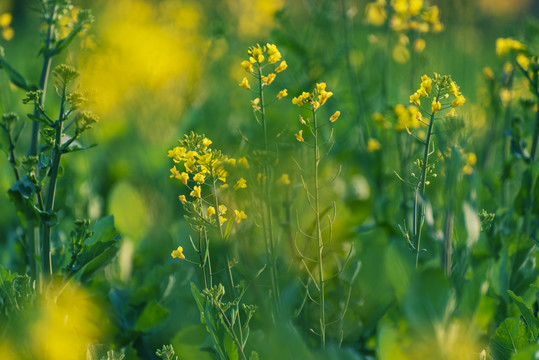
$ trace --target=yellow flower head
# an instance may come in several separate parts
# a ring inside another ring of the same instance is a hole
[[[297,141],[302,142],[304,141],[304,139],[302,135],[303,134],[303,130],[298,130],[300,131],[296,134],[293,135],[296,137]]]
[[[247,216],[244,212],[242,209],[242,211],[234,210],[235,214],[235,222],[238,224],[243,220],[247,218]]]
[[[339,117],[340,115],[340,111],[336,111],[329,119],[330,122],[332,123],[336,121]]]
[[[238,85],[243,88],[248,90],[251,89],[251,88],[246,77],[244,77],[240,83]]]
[[[203,184],[205,180],[205,175],[201,173],[198,173],[194,175],[193,180],[195,181],[199,184]]]
[[[288,96],[287,89],[284,89],[282,90],[278,93],[276,97],[280,100],[281,99],[284,97]]]
[[[185,259],[185,257],[183,253],[183,247],[181,246],[179,246],[176,250],[172,251],[171,255],[173,258],[177,258],[183,260]]]
[[[496,41],[496,52],[498,56],[502,57],[509,53],[511,51],[521,51],[526,50],[526,46],[522,43],[516,40],[509,38],[498,38]]]
[[[187,185],[187,180],[188,182],[189,177],[188,173],[184,172],[183,172],[176,177],[178,179],[185,185]]]
[[[493,72],[492,68],[487,66],[483,68],[483,74],[486,78],[491,80],[495,78],[494,72]]]
[[[225,217],[221,216],[219,216],[219,221],[220,225],[224,224],[227,220]]]
[[[324,105],[328,98],[329,99],[333,94],[332,92],[328,92],[324,91],[325,92],[320,93],[318,97],[318,102],[319,100],[320,105]]]
[[[420,38],[421,39],[417,39],[414,43],[414,51],[418,53],[422,53],[426,46],[426,43],[424,39]]]
[[[273,44],[269,44],[269,43],[265,46],[267,47],[267,51],[268,57],[269,55],[268,62],[269,64],[273,64],[279,61],[281,58],[282,57],[279,51],[275,45]]]
[[[251,104],[253,108],[254,111],[258,111],[261,110],[260,106],[258,105],[260,101],[260,100],[261,99],[257,98],[253,100],[251,100]]]
[[[366,19],[368,23],[376,26],[380,26],[384,24],[387,18],[387,12],[385,8],[385,0],[374,1],[367,4],[365,11],[366,15]]]
[[[246,182],[247,181],[243,178],[240,178],[234,186],[234,188],[235,190],[242,189],[247,187]]]
[[[427,75],[423,75],[421,78],[421,88],[424,89],[428,96],[429,93],[430,94],[432,87],[432,79],[430,79]]]
[[[326,83],[322,82],[323,83],[317,83],[316,85],[316,89],[319,94],[325,92],[325,88],[327,87]]]
[[[247,159],[246,157],[242,157],[238,159],[237,163],[242,166],[246,168],[249,168],[249,164]]]
[[[193,197],[197,198],[201,198],[201,187],[195,185],[190,193],[190,196]]]
[[[451,103],[452,108],[461,106],[465,103],[465,99],[463,95],[458,95]]]
[[[249,49],[250,56],[250,61],[254,63],[255,62],[261,63],[264,61],[264,57],[262,47],[261,49],[260,45],[257,45],[257,46],[250,50]]]
[[[209,139],[205,137],[204,138],[202,142],[202,149],[204,150],[213,143],[212,142],[210,139]],[[211,158],[211,154],[207,154],[205,155],[210,155]]]
[[[459,92],[459,87],[456,83],[452,81],[450,84],[450,87],[449,92],[451,95],[458,96],[462,93]]]
[[[250,61],[244,60],[246,61],[242,61],[241,65],[244,69],[245,71],[249,73],[253,73],[254,71],[252,63]]]
[[[278,184],[283,185],[289,185],[291,182],[288,174],[285,173],[281,175],[281,176],[277,181]]]
[[[12,19],[12,15],[9,13],[4,13],[0,15],[0,26],[4,28],[8,27],[11,23]]]
[[[372,152],[376,151],[380,149],[381,145],[377,140],[373,138],[369,138],[368,141],[367,146],[367,150],[368,152]]]
[[[418,106],[420,106],[420,94],[417,92],[410,96],[410,102]]]
[[[283,71],[287,68],[287,64],[286,61],[282,61],[278,67],[276,69],[275,67],[275,72],[278,73],[282,72]]]
[[[179,201],[183,204],[185,204],[187,201],[186,197],[184,196],[186,195],[179,195]]]
[[[207,209],[207,216],[210,217],[215,214],[216,214],[215,208],[213,206],[209,206]]]
[[[219,215],[225,215],[227,212],[227,207],[224,205],[219,205]]]
[[[264,85],[269,85],[275,80],[276,76],[276,74],[272,73],[267,76],[268,77],[264,76],[262,77],[262,81]]]
[[[179,178],[180,174],[175,165],[174,167],[170,169],[171,174],[170,177],[171,178]]]
[[[441,103],[438,101],[437,100],[435,96],[432,102],[432,110],[433,114],[437,113],[441,108]]]

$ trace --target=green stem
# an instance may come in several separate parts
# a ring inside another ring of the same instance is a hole
[[[66,95],[66,87],[64,84],[61,100],[59,118],[55,125],[55,141],[52,156],[52,164],[48,175],[50,179],[49,184],[45,208],[45,213],[49,214],[53,213],[56,191],[56,186],[62,151],[62,146],[61,142],[63,129],[64,114],[64,110]],[[43,273],[52,275],[52,269],[50,245],[51,237],[51,226],[47,221],[42,224],[43,233],[42,246],[42,269]]]
[[[199,246],[198,251],[200,262],[200,264],[202,271],[204,286],[205,289],[208,289],[208,285],[205,267],[206,267],[205,262],[205,258],[207,254],[203,255],[202,248],[202,237],[203,227],[199,227],[199,237],[198,242]]]
[[[272,296],[275,315],[279,315],[279,301],[280,295],[278,285],[278,279],[277,274],[274,241],[271,200],[271,193],[269,183],[270,171],[268,167],[267,160],[269,146],[268,145],[267,124],[265,114],[265,108],[263,92],[262,71],[260,64],[258,64],[259,95],[261,112],[261,119],[263,128],[264,140],[264,149],[265,157],[263,167],[263,179],[262,179],[265,208],[265,213],[267,229],[265,229],[266,250],[268,261],[270,268],[270,274],[272,289]]]
[[[325,307],[325,283],[323,269],[323,256],[324,244],[322,236],[321,227],[319,203],[319,166],[320,156],[318,138],[318,131],[316,115],[316,110],[313,106],[312,110],[314,133],[314,191],[316,226],[316,231],[318,243],[318,267],[320,287],[320,307],[319,311],[321,344],[322,349],[325,349],[326,326]]]
[[[414,211],[413,228],[414,232],[414,236],[416,240],[416,268],[418,267],[419,257],[420,252],[421,230],[423,222],[424,214],[424,203],[422,203],[421,209],[419,217],[419,225],[418,222],[418,195],[420,188],[421,190],[422,201],[423,200],[425,192],[427,171],[428,167],[429,150],[433,127],[435,114],[436,113],[432,112],[429,123],[427,133],[425,144],[425,148],[423,158],[423,163],[421,177],[417,185],[415,190]],[[435,97],[438,98],[439,94]]]

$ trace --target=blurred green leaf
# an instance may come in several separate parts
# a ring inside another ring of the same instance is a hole
[[[0,69],[4,69],[8,75],[12,83],[18,87],[26,91],[31,91],[37,89],[37,87],[29,84],[27,80],[18,72],[6,61],[0,57]]]
[[[208,334],[204,326],[200,325],[193,325],[182,328],[173,338],[172,343],[178,355],[179,353],[182,360],[211,360],[215,359],[214,355],[207,351],[202,350],[201,346],[208,337]]]
[[[489,345],[493,360],[507,360],[511,359],[512,355],[519,352],[522,349],[531,341],[530,333],[525,324],[517,318],[506,318],[496,330],[495,334],[490,340]]]
[[[385,252],[385,266],[389,279],[395,290],[395,294],[399,300],[402,299],[408,288],[413,271],[413,260],[410,256],[406,257],[406,253],[402,251],[403,249],[398,247],[394,243],[390,243]]]
[[[224,335],[224,347],[226,354],[230,360],[238,360],[239,358],[238,348],[234,340],[231,335],[227,332],[225,332]]]
[[[137,189],[132,186],[127,182],[118,182],[111,191],[109,201],[109,213],[115,215],[116,226],[123,235],[132,239],[138,241],[145,235],[148,223],[148,213],[144,199]]]
[[[535,317],[532,311],[523,301],[522,297],[518,296],[510,290],[508,290],[508,293],[515,302],[521,314],[524,319],[525,323],[530,331],[532,338],[537,339],[539,335],[539,318]]]
[[[40,219],[39,211],[35,206],[33,198],[36,193],[37,193],[38,189],[36,185],[28,176],[24,176],[11,187],[8,191],[9,198],[14,203],[19,219],[23,225],[30,224],[38,224]]]
[[[135,331],[148,332],[153,331],[163,324],[167,318],[169,314],[169,310],[156,302],[152,300],[147,304],[142,313],[138,319],[135,326]]]

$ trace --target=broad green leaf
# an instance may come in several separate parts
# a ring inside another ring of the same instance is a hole
[[[85,248],[77,260],[77,264],[79,264],[80,268],[76,274],[76,278],[83,282],[90,280],[91,276],[99,270],[108,265],[116,255],[119,249],[116,241],[110,241],[104,243],[100,242],[96,244],[86,247]]]
[[[259,357],[257,352],[254,351],[250,354],[249,359],[250,360],[259,360]]]
[[[403,253],[395,244],[391,243],[386,249],[385,256],[385,266],[388,277],[395,290],[396,297],[400,300],[403,297],[407,290],[409,285],[413,270],[413,264],[410,258],[406,257],[406,253]]]
[[[234,340],[231,335],[227,332],[224,335],[224,346],[226,354],[230,360],[238,360],[239,358],[238,348],[235,341]]]
[[[539,320],[534,315],[531,309],[526,305],[521,297],[516,295],[510,290],[508,290],[508,293],[515,302],[523,318],[525,323],[530,331],[533,339],[537,339],[539,335]]]
[[[11,201],[14,203],[17,214],[22,224],[22,225],[31,224],[39,224],[40,218],[39,212],[35,205],[33,198],[39,188],[26,176],[24,176],[11,187],[8,191],[8,195]]]
[[[198,307],[200,312],[203,313],[205,308],[205,301],[195,284],[191,282],[190,284],[191,286],[191,291],[196,303]]]
[[[0,58],[0,69],[4,69],[8,75],[12,83],[22,89],[26,91],[32,91],[38,88],[29,84],[27,80],[8,63],[4,59]]]
[[[142,313],[138,319],[135,326],[135,331],[148,332],[155,330],[162,325],[167,318],[169,314],[169,310],[156,302],[152,300],[147,304]]]
[[[173,346],[176,351],[181,357],[182,360],[214,360],[215,356],[211,353],[202,349],[201,346],[208,337],[208,334],[204,326],[200,325],[192,325],[181,329],[174,337],[172,341]]]
[[[512,357],[511,356],[511,360],[539,360],[539,344],[532,344],[534,345],[529,345],[527,346]]]
[[[111,191],[109,205],[108,209],[110,213],[115,215],[115,222],[118,229],[123,235],[137,241],[141,239],[146,233],[149,222],[148,212],[146,207],[146,203],[138,190],[126,181],[117,183]]]
[[[496,330],[495,334],[491,338],[489,343],[490,351],[494,360],[507,360],[511,359],[511,356],[524,348],[531,341],[530,333],[525,324],[517,318],[506,318]]]
[[[86,242],[87,245],[95,244],[97,242],[105,242],[113,240],[120,240],[120,235],[114,225],[114,216],[110,215],[109,216],[99,219],[92,228],[93,234]]]
[[[217,354],[221,360],[228,360],[224,352],[223,351],[221,342],[219,337],[218,328],[218,323],[215,319],[215,316],[212,310],[212,305],[208,302],[206,302],[205,308],[204,312],[208,331],[209,332],[214,344],[214,349]]]

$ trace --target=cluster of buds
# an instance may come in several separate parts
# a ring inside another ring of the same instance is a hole
[[[168,157],[172,159],[175,164],[181,164],[180,169],[175,165],[170,169],[170,177],[178,180],[190,189],[190,200],[184,195],[180,195],[179,199],[186,211],[193,216],[187,217],[191,224],[196,226],[210,224],[216,224],[218,217],[219,225],[223,225],[228,220],[227,216],[228,208],[223,204],[218,205],[216,189],[225,189],[229,187],[227,180],[229,174],[228,169],[237,166],[248,168],[249,164],[245,157],[239,159],[231,158],[214,149],[210,148],[212,141],[203,135],[192,133],[189,136],[185,135],[184,139],[179,141],[179,145],[168,152]],[[237,224],[248,217],[243,210],[234,210],[234,219]],[[234,190],[239,190],[247,187],[246,180],[241,177],[233,185]],[[207,196],[203,196],[202,188],[205,184],[209,187],[210,192]]]
[[[465,103],[465,98],[461,93],[457,84],[452,80],[450,76],[442,76],[436,73],[435,72],[434,78],[430,78],[426,75],[421,76],[421,84],[419,89],[415,93],[410,96],[410,102],[420,107],[422,97],[428,98],[431,94],[431,93],[436,94],[432,99],[431,110],[433,115],[444,109],[451,108],[452,109],[448,116],[456,116],[455,108],[461,106]],[[455,97],[451,102],[448,107],[442,107],[442,101],[449,99],[450,95]],[[434,86],[435,91],[432,90]]]

